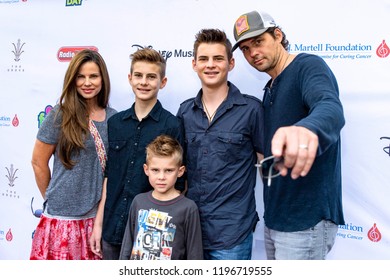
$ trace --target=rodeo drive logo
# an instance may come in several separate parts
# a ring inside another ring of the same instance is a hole
[[[6,193],[2,193],[2,196],[12,198],[19,198],[19,196],[14,188],[15,186],[15,182],[18,177],[17,178],[16,174],[18,170],[19,169],[15,169],[13,164],[11,164],[10,167],[11,168],[5,167],[6,171],[7,169],[7,173],[5,176],[8,180],[8,186],[11,187],[4,192]]]
[[[24,52],[23,48],[25,44],[21,42],[21,39],[18,39],[16,44],[14,43],[12,43],[12,44],[14,48],[12,51],[12,52],[14,55],[14,60],[16,63],[17,64],[12,64],[10,68],[9,67],[8,72],[24,72],[24,70],[20,64],[19,64],[21,60],[21,56]]]

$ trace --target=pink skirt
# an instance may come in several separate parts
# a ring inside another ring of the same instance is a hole
[[[42,214],[38,225],[33,236],[32,247],[30,256],[30,260],[100,260],[101,258],[92,252],[89,245],[89,241],[92,231],[94,222],[94,218],[83,219],[79,220],[50,218]]]

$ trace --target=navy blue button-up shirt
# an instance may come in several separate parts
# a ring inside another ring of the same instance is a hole
[[[152,189],[147,177],[144,172],[143,167],[146,157],[145,149],[147,145],[159,135],[164,134],[169,135],[179,140],[183,144],[183,139],[181,127],[178,118],[162,107],[161,103],[158,101],[147,117],[139,121],[135,113],[134,104],[131,108],[116,114],[108,120],[108,139],[109,143],[108,158],[105,174],[107,178],[107,194],[104,211],[103,228],[103,239],[110,244],[117,245],[121,245],[128,217],[129,209],[134,197],[141,192],[146,192]],[[176,187],[181,190],[184,189],[183,181],[177,180],[182,184]]]
[[[254,228],[259,218],[256,209],[254,190],[256,183],[256,153],[263,153],[263,111],[261,101],[253,96],[242,94],[232,83],[228,82],[229,90],[227,98],[218,109],[210,125],[201,101],[202,89],[197,96],[182,103],[177,114],[184,126],[187,174],[188,178],[188,197],[196,202],[199,208],[203,235],[203,248],[214,250],[229,249],[241,243]]]

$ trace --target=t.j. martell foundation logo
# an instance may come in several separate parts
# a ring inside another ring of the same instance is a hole
[[[374,223],[373,227],[368,231],[367,235],[370,241],[371,240],[373,242],[378,242],[380,241],[382,236],[381,237],[381,233],[378,229],[376,225],[376,223]]]
[[[10,227],[6,234],[5,233],[4,231],[0,229],[0,241],[5,239],[6,241],[11,242],[13,238],[13,235]]]
[[[387,57],[390,53],[390,49],[386,43],[384,39],[381,44],[378,47],[376,51],[377,56],[381,58],[383,58]]]
[[[61,62],[69,62],[73,57],[76,53],[84,49],[88,49],[96,51],[98,51],[98,48],[94,46],[64,46],[59,49],[57,53],[57,59]]]

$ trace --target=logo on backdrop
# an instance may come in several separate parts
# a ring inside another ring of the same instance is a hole
[[[293,53],[295,52],[298,53],[304,52],[316,54],[324,59],[335,60],[351,60],[372,59],[376,56],[380,58],[386,58],[390,53],[390,49],[386,43],[384,39],[380,43],[372,45],[373,44],[353,43],[340,44],[324,43],[312,44],[306,45],[302,43],[292,44],[289,45],[289,51]]]
[[[337,236],[345,239],[349,239],[358,241],[362,240],[364,235],[364,231],[362,226],[358,226],[351,223],[347,223],[344,225],[339,225],[339,231],[337,232]]]
[[[18,177],[16,175],[18,169],[14,168],[14,166],[12,163],[9,168],[7,167],[5,167],[7,173],[5,176],[8,180],[8,184],[9,188],[6,189],[5,192],[2,193],[2,197],[13,198],[19,198],[19,196],[16,191],[14,187],[15,187],[15,182]]]
[[[9,182],[8,184],[10,187],[14,187],[16,185],[14,184],[15,180],[19,177],[16,176],[16,171],[17,173],[18,169],[14,169],[13,163],[12,165],[11,163],[10,168],[5,167],[7,168],[6,169],[8,173],[8,175],[6,175],[7,178]]]
[[[383,147],[383,151],[388,155],[390,156],[390,144],[387,146]],[[385,139],[390,140],[390,137],[380,137],[380,141],[381,140]]]
[[[390,52],[390,50],[388,46],[385,41],[384,39],[381,44],[379,46],[376,51],[377,56],[381,58],[384,58],[388,56]]]
[[[381,239],[381,234],[376,225],[376,223],[374,223],[373,227],[368,231],[367,235],[370,241],[371,240],[373,242],[379,242]]]
[[[0,116],[0,127],[10,127],[11,125],[15,127],[17,127],[19,124],[19,117],[18,119],[17,114],[15,114],[12,118],[8,116]]]
[[[77,52],[82,51],[80,50],[88,49],[96,51],[98,51],[98,48],[94,46],[64,46],[59,49],[57,53],[57,59],[61,62],[69,62]]]
[[[53,108],[53,106],[49,105],[48,104],[45,108],[45,110],[38,113],[37,119],[38,121],[38,128],[40,128],[42,124],[42,123],[46,117]]]
[[[81,6],[82,4],[82,0],[66,0],[66,6]]]
[[[14,56],[13,60],[15,61],[10,67],[7,71],[10,72],[24,72],[24,69],[20,63],[22,54],[24,53],[23,47],[25,46],[25,43],[22,43],[21,39],[18,39],[16,43],[12,43],[13,47],[12,51],[11,51],[14,55]]]
[[[339,230],[337,234],[337,237],[345,239],[349,239],[355,241],[359,241],[363,240],[365,236],[364,232],[365,232],[364,228],[361,226],[354,225],[353,223],[347,223],[344,225],[339,225]],[[381,232],[379,230],[376,225],[376,223],[374,223],[372,227],[367,231],[367,235],[366,235],[370,241],[374,242],[378,242],[381,240],[382,236]]]
[[[138,49],[137,50],[145,48],[151,48],[156,50],[163,56],[165,60],[167,60],[172,57],[179,58],[188,58],[188,57],[192,58],[193,56],[193,51],[186,51],[182,49],[168,50],[159,50],[155,48],[151,45],[145,46],[143,46],[139,44],[134,44],[130,47],[134,48]]]
[[[3,230],[0,229],[0,241],[4,240],[4,239],[9,242],[12,241],[13,237],[13,235],[11,229],[11,227],[7,232],[6,234]]]

